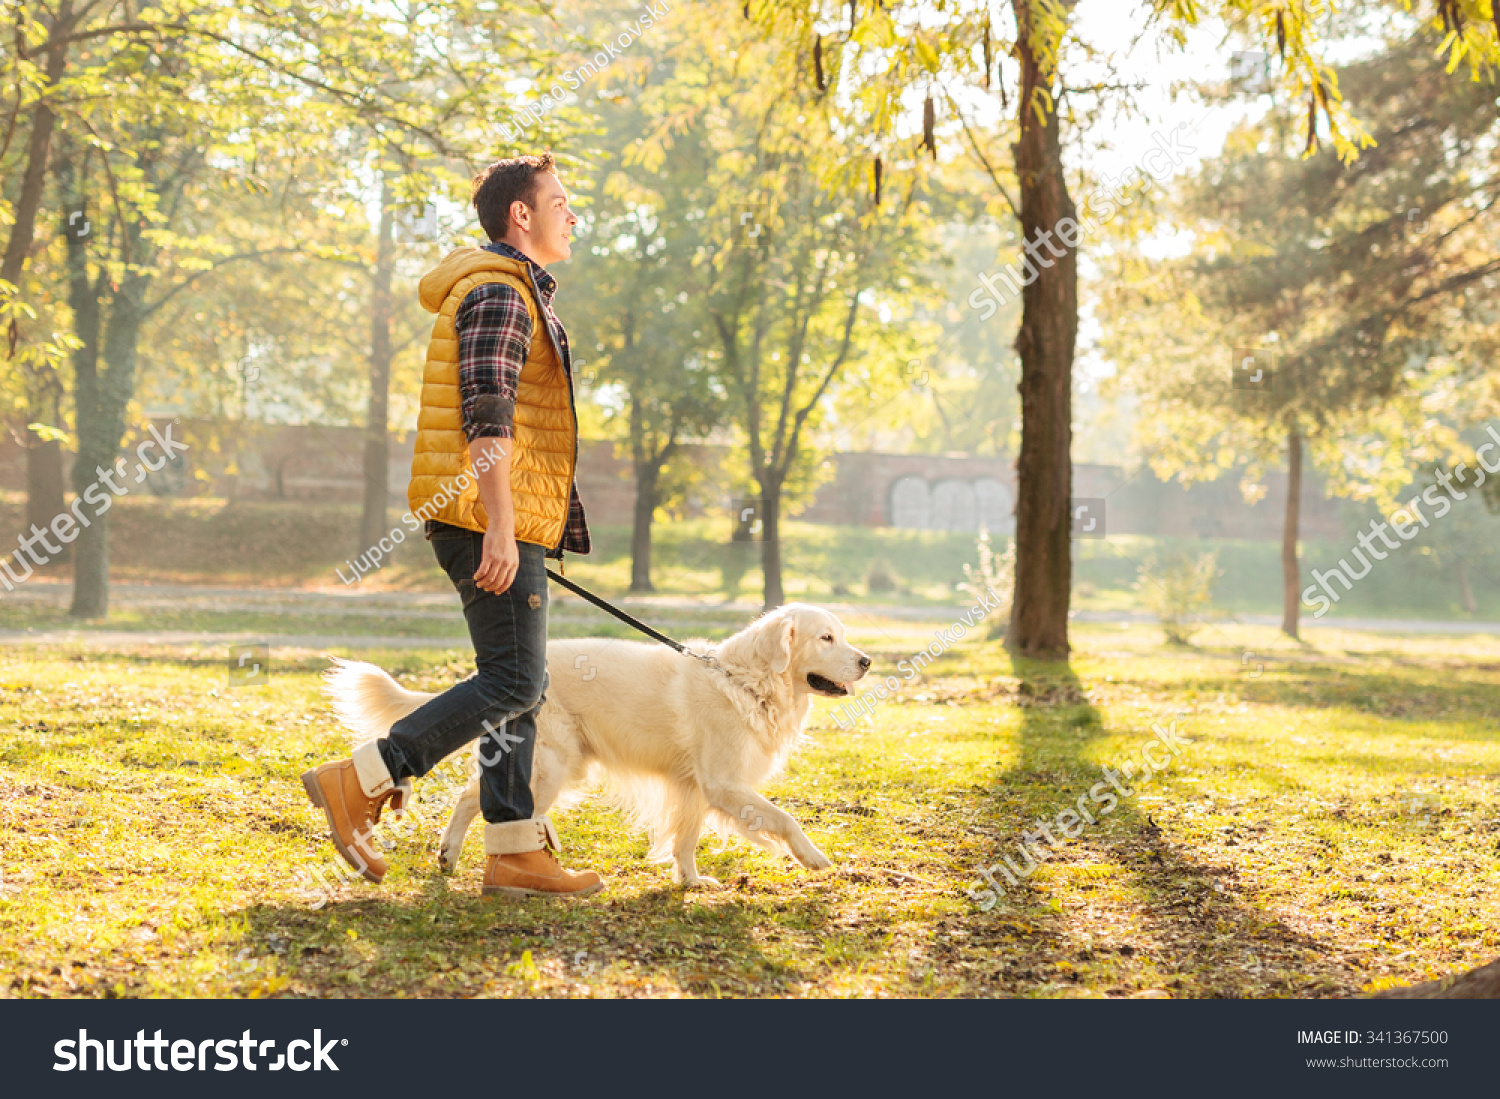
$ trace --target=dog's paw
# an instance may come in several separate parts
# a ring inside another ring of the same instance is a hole
[[[700,876],[695,879],[681,883],[685,890],[718,891],[724,888],[721,882],[710,876]]]
[[[458,859],[457,852],[449,853],[445,848],[440,848],[436,855],[436,863],[441,874],[450,875],[455,871]]]
[[[799,863],[809,870],[823,870],[832,867],[832,861],[818,849],[813,847],[804,855],[797,856]]]

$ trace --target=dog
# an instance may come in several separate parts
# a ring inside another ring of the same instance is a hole
[[[871,658],[846,642],[844,627],[832,612],[794,602],[770,611],[716,646],[698,639],[687,646],[715,663],[653,643],[597,638],[554,640],[547,644],[549,682],[538,718],[531,784],[536,817],[577,804],[592,786],[602,784],[614,803],[651,837],[650,859],[674,864],[674,880],[687,888],[717,889],[720,883],[697,872],[696,849],[705,823],[723,836],[735,833],[775,853],[788,854],[811,871],[829,868],[832,861],[810,841],[794,818],[755,791],[779,773],[802,738],[813,695],[845,697],[870,668]],[[359,742],[385,736],[392,724],[435,696],[402,688],[384,671],[368,663],[337,660],[325,683],[335,711]],[[473,777],[460,796],[440,843],[437,863],[445,873],[456,868],[466,833],[479,811],[478,755],[483,737],[471,748]]]

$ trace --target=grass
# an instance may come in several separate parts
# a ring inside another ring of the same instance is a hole
[[[318,589],[349,595],[393,591],[446,592],[451,590],[421,535],[409,532],[393,508],[390,524],[404,536],[388,565],[355,584],[350,559],[360,557],[358,508],[321,502],[226,501],[210,498],[175,500],[130,496],[118,500],[110,513],[112,577],[117,581]],[[825,526],[791,521],[783,523],[783,565],[787,599],[945,608],[954,602],[965,564],[978,562],[974,535],[968,533]],[[1074,609],[1093,611],[1140,611],[1142,599],[1134,589],[1137,568],[1155,548],[1218,552],[1221,573],[1214,586],[1215,608],[1222,613],[1280,614],[1281,571],[1278,540],[1159,539],[1115,534],[1106,540],[1078,539],[1074,544]],[[762,588],[758,543],[729,544],[727,519],[657,522],[653,532],[653,578],[661,595],[758,600]],[[1420,543],[1408,555],[1376,571],[1341,600],[1333,616],[1493,621],[1500,618],[1500,587],[1482,564],[1470,569],[1477,610],[1464,614],[1456,581]],[[593,551],[587,558],[569,557],[568,575],[610,597],[624,594],[630,581],[629,528],[593,524]],[[1352,539],[1334,543],[1306,542],[1301,550],[1305,576],[1348,555]],[[13,532],[22,530],[23,495],[0,491],[0,545],[13,545]],[[875,562],[886,561],[898,584],[893,591],[871,590],[868,581]],[[71,568],[63,563],[40,571],[49,578],[67,579]],[[0,628],[14,627],[17,612],[7,613],[0,598]]]
[[[465,644],[468,636],[454,596],[452,607],[445,613],[389,610],[376,615],[354,611],[341,613],[320,608],[290,606],[285,609],[247,612],[190,608],[172,609],[114,607],[106,618],[82,622],[68,615],[66,605],[24,606],[0,603],[0,628],[40,631],[81,631],[82,636],[99,629],[127,632],[190,632],[241,635],[248,639],[279,635],[327,637],[334,644],[338,639],[364,636],[409,638]],[[591,636],[640,637],[631,627],[609,620],[598,624],[601,613],[589,608],[569,608],[567,615],[550,615],[553,638],[584,632]],[[668,616],[652,615],[652,623],[673,630],[685,629],[702,636],[722,636],[731,631],[723,625],[734,612],[684,613]],[[742,607],[739,620],[750,616]]]
[[[836,868],[815,875],[741,843],[702,845],[700,867],[727,885],[721,893],[683,893],[613,812],[593,802],[558,818],[567,863],[601,870],[608,890],[576,905],[485,900],[477,894],[483,862],[476,828],[454,877],[439,876],[430,858],[443,817],[429,777],[421,830],[397,841],[384,885],[332,885],[329,898],[309,888],[309,871],[329,865],[331,849],[296,775],[348,748],[318,692],[319,654],[277,650],[268,685],[231,688],[219,649],[16,647],[0,650],[0,963],[8,996],[1139,996],[1345,996],[1469,968],[1500,954],[1496,858],[1500,643],[1491,638],[1401,637],[1322,631],[1303,647],[1253,627],[1219,626],[1196,648],[1162,648],[1156,629],[1077,627],[1072,665],[1013,665],[997,645],[962,640],[909,682],[895,664],[932,641],[930,627],[865,617],[850,632],[899,688],[861,724],[817,700],[810,740],[766,794],[796,815]],[[1170,767],[1063,848],[988,912],[975,903],[976,867],[996,862],[1038,818],[1051,819],[1174,715],[1189,744]],[[438,689],[468,672],[465,651],[410,648],[368,655],[413,685]]]

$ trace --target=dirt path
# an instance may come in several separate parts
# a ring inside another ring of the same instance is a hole
[[[114,584],[111,588],[112,605],[124,610],[199,610],[228,613],[330,614],[430,621],[458,621],[452,593],[316,589],[223,587],[169,584]],[[730,602],[716,596],[623,596],[616,605],[684,624],[726,624],[749,621],[760,611],[759,601],[749,597]],[[1306,619],[1302,624],[1310,629],[1329,628],[1421,634],[1500,634],[1500,623],[1413,619],[1327,617],[1321,620]],[[955,600],[953,607],[831,602],[819,604],[845,619],[875,618],[942,623],[961,613],[967,604]],[[36,579],[0,599],[14,606],[65,607],[71,595],[71,583]],[[45,643],[118,633],[140,639],[136,632],[83,629],[59,631],[0,630],[0,643]],[[1156,618],[1145,611],[1073,611],[1072,620],[1082,623],[1149,624]],[[552,595],[553,617],[561,622],[600,613],[574,594],[555,588]],[[241,635],[164,630],[157,636],[208,643]],[[1281,619],[1272,615],[1239,615],[1228,620],[1246,625],[1277,626]],[[392,639],[373,634],[368,637],[339,637],[336,643],[375,646]]]

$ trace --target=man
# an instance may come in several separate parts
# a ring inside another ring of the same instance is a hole
[[[548,590],[544,557],[590,552],[589,536],[576,488],[577,426],[567,337],[551,306],[557,283],[545,268],[570,256],[574,216],[550,153],[499,160],[474,179],[473,202],[490,245],[455,249],[419,283],[422,306],[437,315],[425,364],[409,501],[459,595],[476,653],[476,673],[394,724],[387,737],[360,745],[349,759],[326,764],[302,776],[311,799],[325,809],[336,849],[370,881],[379,882],[387,869],[368,837],[385,803],[401,808],[412,776],[421,776],[446,757],[480,736],[481,811],[486,821],[484,894],[586,896],[603,888],[597,873],[569,873],[556,861],[557,835],[547,817],[535,818],[530,783],[537,715],[545,699]]]

